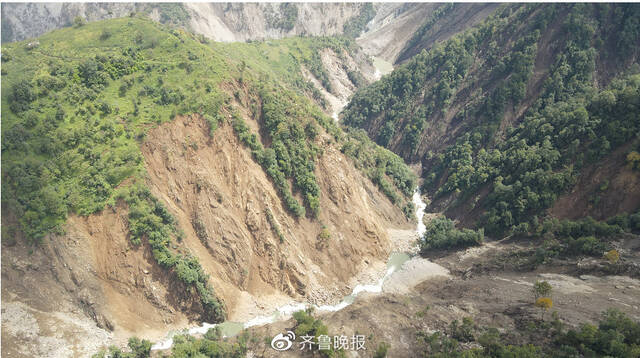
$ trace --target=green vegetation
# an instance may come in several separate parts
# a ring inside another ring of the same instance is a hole
[[[47,233],[59,230],[69,212],[87,215],[102,209],[116,187],[126,178],[143,174],[139,144],[150,127],[181,114],[199,113],[209,122],[211,135],[223,120],[222,110],[230,111],[230,98],[217,87],[224,81],[244,81],[253,86],[255,115],[263,118],[273,143],[258,158],[274,179],[290,210],[301,216],[306,210],[292,197],[291,190],[302,190],[307,209],[317,215],[319,190],[315,181],[313,162],[319,150],[314,141],[319,129],[314,121],[335,137],[342,137],[340,129],[306,100],[276,85],[276,79],[293,90],[314,88],[301,75],[299,65],[312,59],[319,49],[328,47],[339,53],[353,46],[347,39],[311,38],[287,39],[277,43],[256,42],[249,44],[203,44],[192,36],[180,31],[163,29],[162,25],[140,18],[127,18],[92,23],[77,29],[68,28],[42,36],[39,48],[28,50],[20,42],[3,46],[3,67],[8,73],[3,80],[3,163],[3,204],[8,205],[21,220],[21,228],[29,239],[38,241]],[[247,134],[253,150],[258,148],[257,136],[247,133],[236,115],[233,124],[240,136]],[[286,178],[293,178],[295,187],[288,190]],[[274,153],[277,165],[273,166]]]
[[[191,82],[180,64],[191,63],[192,71],[209,72],[209,87],[221,80],[220,72],[225,66],[223,60],[213,56],[206,62],[187,59],[207,50],[201,45],[188,39],[184,33],[164,31],[159,24],[139,19],[119,19],[88,24],[80,28],[68,28],[50,33],[39,39],[41,47],[27,51],[21,43],[6,44],[3,48],[15,57],[2,65],[11,71],[3,80],[3,128],[2,132],[3,188],[2,202],[20,219],[21,229],[29,240],[38,241],[48,233],[59,229],[70,211],[84,216],[101,210],[124,179],[142,175],[143,169],[139,145],[149,127],[170,119],[174,115],[207,110],[222,100],[219,92],[206,93],[204,84]],[[100,41],[106,31],[112,35]]]
[[[319,234],[317,236],[316,248],[320,249],[319,250],[327,248],[331,239],[331,234],[327,227],[324,224]]]
[[[152,7],[157,8],[160,15],[160,22],[166,24],[187,25],[190,18],[189,14],[182,3],[157,3]],[[146,11],[151,12],[151,8]]]
[[[340,56],[353,50],[354,43],[350,39],[321,37],[317,38],[290,38],[275,42],[254,42],[247,44],[234,44],[235,56],[242,58],[240,80],[251,87],[248,100],[253,111],[253,116],[259,118],[264,125],[266,137],[259,139],[256,133],[251,133],[248,126],[236,112],[232,113],[234,129],[243,143],[251,149],[256,159],[273,181],[283,198],[287,208],[296,216],[305,216],[308,209],[312,217],[317,215],[319,190],[313,173],[315,160],[322,152],[318,142],[322,127],[341,147],[342,152],[353,159],[356,167],[361,170],[397,205],[404,208],[409,216],[411,205],[404,200],[412,194],[416,184],[416,177],[399,157],[370,141],[364,132],[350,131],[346,133],[307,99],[297,95],[294,90],[302,90],[310,97],[316,99],[314,92],[307,89],[314,87],[303,79],[299,64],[315,63],[324,70],[321,61],[313,58],[324,48],[329,48]],[[300,192],[305,202],[303,207],[294,197],[293,192]],[[270,143],[269,148],[264,148],[263,143]],[[292,178],[293,188],[288,182]]]
[[[294,330],[296,337],[307,336],[315,337],[312,340],[315,345],[313,352],[318,354],[323,357],[346,357],[344,350],[335,350],[332,344],[328,350],[314,350],[318,347],[317,344],[319,343],[318,338],[321,336],[329,336],[328,327],[319,319],[314,318],[313,313],[313,308],[308,308],[307,310],[294,312],[293,317],[296,322]]]
[[[7,227],[4,232],[20,232],[34,245],[50,234],[62,233],[67,216],[71,213],[86,216],[103,210],[106,204],[119,209],[122,202],[128,211],[132,245],[149,244],[158,263],[186,285],[187,293],[199,296],[205,320],[216,321],[224,319],[224,307],[218,302],[198,261],[180,247],[181,233],[171,215],[144,185],[146,175],[140,148],[148,130],[179,115],[199,114],[208,122],[211,137],[218,126],[230,122],[241,141],[247,145],[277,187],[287,208],[296,216],[316,216],[319,211],[320,188],[315,177],[315,159],[323,153],[320,144],[326,130],[330,142],[354,141],[307,99],[296,94],[301,89],[313,98],[312,85],[303,80],[299,64],[313,61],[313,55],[323,48],[331,48],[339,54],[352,50],[353,43],[346,39],[324,38],[303,38],[245,44],[208,43],[193,35],[141,18],[133,17],[91,23],[52,32],[38,39],[39,46],[26,46],[23,42],[3,44],[2,139],[2,206],[19,220],[18,227]],[[398,157],[392,164],[373,162],[358,165],[364,171],[372,171],[371,165],[388,167],[380,177],[411,173]],[[264,129],[261,138],[251,132],[235,108],[237,104],[246,105]],[[415,185],[415,181],[403,182],[396,178],[387,188],[388,193],[409,193],[399,185]],[[393,155],[368,144],[366,151]],[[223,84],[232,88],[233,98],[220,88]],[[273,224],[274,231],[282,241],[282,232]],[[295,199],[297,192],[302,196],[304,206]]]
[[[129,352],[124,352],[120,349],[112,345],[108,350],[102,350],[96,354],[92,355],[92,358],[105,358],[109,357],[114,358],[143,358],[150,357],[150,353],[152,345],[151,341],[145,340],[141,340],[136,337],[131,337],[128,342]]]
[[[415,175],[406,165],[402,159],[390,151],[378,146],[369,139],[364,131],[351,129],[342,144],[341,151],[348,156],[354,159],[356,167],[362,170],[380,189],[392,202],[398,205],[402,204],[402,196],[407,197],[411,196],[416,186],[417,181]],[[408,209],[404,211],[407,216],[412,216],[412,211]],[[411,202],[403,207],[412,206]]]
[[[534,284],[532,290],[535,300],[539,299],[541,297],[551,297],[552,287],[547,281],[541,281],[537,280]]]
[[[215,327],[209,329],[202,338],[198,338],[188,335],[177,335],[173,337],[173,344],[170,355],[163,355],[163,357],[174,358],[191,358],[200,357],[217,358],[221,357],[232,358],[236,358],[245,357],[247,350],[247,345],[251,340],[246,331],[231,341],[223,338],[219,328]],[[150,353],[151,343],[145,340],[141,342],[136,338],[129,339],[129,351],[124,352],[116,347],[110,347],[109,350],[104,350],[92,356],[92,358],[104,358],[108,357],[117,358],[146,358],[151,357]]]
[[[552,357],[637,357],[640,352],[640,323],[633,321],[617,310],[609,310],[604,312],[598,325],[584,324],[577,330],[572,329],[566,330],[558,319],[556,314],[552,323],[540,322],[534,323],[535,331],[523,339],[532,343],[513,345],[505,344],[510,338],[508,333],[500,334],[496,328],[481,328],[476,326],[470,318],[465,318],[460,326],[455,320],[446,332],[437,332],[430,334],[419,332],[418,341],[423,350],[421,355],[430,357],[449,358],[469,358]],[[482,348],[463,349],[461,344],[470,342],[478,343]]]
[[[141,245],[142,238],[146,238],[150,245],[155,259],[162,267],[170,271],[180,281],[188,287],[191,293],[198,296],[203,309],[202,318],[210,322],[216,322],[223,321],[225,317],[225,308],[216,298],[212,288],[208,283],[209,277],[203,270],[197,258],[187,253],[173,252],[170,247],[172,237],[180,235],[176,221],[163,205],[155,198],[145,186],[139,183],[119,189],[114,200],[123,200],[129,208],[129,231],[132,242],[136,245]]]
[[[525,259],[521,266],[534,268],[556,258],[564,258],[582,256],[590,256],[600,258],[611,250],[611,239],[624,232],[640,233],[640,212],[633,214],[623,214],[615,216],[605,221],[597,221],[589,217],[574,221],[567,220],[547,219],[535,225],[530,226],[521,224],[518,235],[525,235],[532,239],[541,242],[536,248],[526,251],[521,254]],[[613,264],[617,263],[619,259],[619,253],[618,258]],[[534,217],[533,221],[538,222]]]
[[[171,240],[180,236],[174,219],[144,185],[144,170],[139,145],[149,127],[181,114],[209,110],[221,101],[222,93],[210,91],[208,95],[204,84],[191,81],[184,71],[209,73],[209,87],[223,78],[211,68],[223,69],[223,59],[211,55],[206,61],[196,61],[209,51],[183,33],[176,31],[167,31],[152,21],[137,19],[116,19],[53,32],[38,39],[41,46],[27,50],[20,42],[2,46],[15,57],[2,65],[12,71],[3,80],[2,114],[3,121],[2,140],[2,205],[19,219],[20,229],[29,241],[37,243],[50,233],[60,233],[69,213],[88,215],[102,210],[108,202],[114,207],[120,199],[128,206],[130,238],[135,246],[148,242],[158,263],[188,287],[187,294],[199,296],[204,320],[215,321],[224,320],[224,307],[217,300],[199,263],[195,258],[171,249]],[[126,179],[132,179],[128,185],[122,185]]]
[[[76,27],[80,27],[85,25],[86,24],[86,20],[82,17],[80,16],[76,16],[73,20],[73,26]]]
[[[561,5],[504,5],[479,25],[413,57],[407,65],[399,67],[389,76],[357,93],[343,114],[346,125],[367,129],[380,145],[390,145],[407,160],[423,160],[424,191],[432,194],[435,201],[447,201],[450,207],[463,206],[483,213],[476,225],[492,236],[499,237],[528,230],[542,223],[541,214],[553,205],[558,196],[572,188],[584,165],[596,162],[624,144],[639,140],[640,75],[631,60],[640,48],[636,43],[622,48],[620,38],[629,39],[640,31],[637,19],[640,7],[634,5],[604,6],[589,4]],[[550,35],[556,49],[538,93],[528,88],[544,33]],[[604,88],[595,87],[593,73],[603,58],[619,75]],[[430,142],[452,143],[442,146],[435,152],[423,149],[426,135],[438,136]],[[510,123],[509,116],[519,108],[526,109],[521,117]],[[452,118],[450,123],[441,123],[445,117]],[[608,57],[611,52],[621,59]],[[382,128],[377,132],[378,125],[382,120]]]
[[[459,229],[455,228],[455,223],[451,220],[444,217],[438,217],[431,220],[426,226],[426,231],[419,243],[421,253],[425,253],[432,249],[464,248],[470,246],[480,245],[483,241],[484,235],[483,228],[476,231],[469,229]]]
[[[363,3],[360,8],[358,14],[353,16],[346,21],[343,26],[343,32],[344,36],[353,38],[357,38],[365,29],[367,24],[372,20],[376,13],[372,3]]]
[[[221,334],[216,328],[212,328],[201,338],[195,338],[189,335],[179,336],[174,336],[174,342],[169,357],[174,358],[205,357],[227,357],[234,358],[245,357],[247,350],[247,343],[250,339],[246,333],[242,334],[231,342],[220,338]]]
[[[319,200],[320,190],[314,174],[315,162],[319,149],[314,142],[318,133],[318,129],[313,117],[309,117],[307,113],[314,110],[307,101],[305,108],[295,105],[296,97],[292,92],[281,89],[277,92],[274,88],[262,87],[257,94],[260,100],[261,113],[256,113],[262,120],[271,144],[269,148],[264,148],[256,135],[251,133],[245,122],[237,113],[233,113],[233,127],[241,141],[251,149],[254,156],[272,180],[284,199],[285,204],[292,214],[298,217],[305,216],[306,210],[294,197],[292,189],[300,191],[312,217],[316,217],[319,212]],[[294,188],[290,188],[289,179],[293,179]]]
[[[385,358],[387,355],[388,349],[390,348],[390,344],[389,344],[385,342],[381,342],[376,349],[373,356],[375,358]]]
[[[285,239],[284,235],[281,230],[280,226],[276,220],[270,208],[267,208],[265,214],[268,222],[281,243],[283,243]]]

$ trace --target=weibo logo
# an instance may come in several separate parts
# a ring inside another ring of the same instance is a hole
[[[291,348],[292,344],[296,337],[294,332],[288,330],[285,336],[281,333],[275,336],[271,342],[271,347],[278,351],[285,351]]]

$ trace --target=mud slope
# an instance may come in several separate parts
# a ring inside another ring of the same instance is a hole
[[[338,150],[328,145],[318,159],[316,174],[322,191],[320,216],[317,220],[301,219],[297,221],[285,212],[273,185],[237,139],[230,126],[224,125],[217,130],[213,139],[209,139],[207,126],[201,118],[184,117],[150,131],[143,148],[151,189],[175,215],[186,235],[182,244],[197,256],[211,279],[216,292],[227,304],[230,320],[240,321],[262,314],[293,299],[326,302],[339,298],[355,284],[354,277],[371,265],[379,265],[387,259],[390,248],[386,227],[406,228],[408,224],[402,213],[375,189]],[[192,325],[200,307],[181,285],[156,264],[148,246],[134,247],[128,238],[127,208],[122,204],[87,217],[70,216],[64,234],[44,241],[38,249],[28,246],[23,239],[3,241],[2,280],[2,350],[13,357],[84,357],[109,344],[123,345],[133,335],[154,340],[163,337],[167,331]],[[278,238],[267,217],[269,210],[283,235],[283,242]],[[325,226],[331,235],[329,242],[318,242],[318,235]]]
[[[321,213],[317,220],[302,219],[296,220],[285,211],[275,188],[248,151],[239,143],[230,126],[224,125],[216,130],[213,139],[209,138],[207,125],[199,117],[184,117],[158,127],[149,133],[143,151],[152,191],[176,216],[185,234],[184,244],[196,255],[212,279],[214,288],[227,304],[230,320],[243,320],[288,299],[305,297],[313,301],[323,301],[335,294],[337,298],[349,289],[346,283],[370,262],[386,259],[390,246],[385,227],[407,225],[402,213],[375,189],[370,182],[354,169],[347,158],[332,146],[325,146],[324,154],[318,159],[316,173],[321,190]],[[324,224],[332,237],[324,245],[317,238]],[[270,212],[284,237],[281,241],[267,218]],[[335,292],[327,291],[321,287],[335,287]]]
[[[369,29],[357,39],[357,43],[361,46],[365,52],[373,56],[380,57],[389,62],[394,63],[399,54],[415,32],[433,12],[438,6],[438,4],[432,3],[414,4],[382,4],[378,10],[377,14],[369,25]]]
[[[163,336],[167,329],[185,324],[188,318],[183,312],[196,311],[188,297],[180,298],[184,288],[172,282],[163,270],[156,265],[147,246],[134,247],[127,238],[126,208],[119,207],[115,210],[107,208],[101,213],[84,218],[71,217],[66,226],[66,234],[46,240],[37,248],[30,247],[20,240],[13,246],[3,245],[2,266],[2,351],[12,357],[86,357],[104,345],[124,343],[132,335],[155,339]]]
[[[325,48],[320,53],[322,63],[327,72],[331,87],[331,93],[324,88],[322,84],[308,69],[301,65],[302,73],[305,79],[309,81],[321,92],[328,104],[326,110],[328,115],[340,113],[343,108],[347,105],[350,98],[358,89],[357,85],[364,86],[375,81],[375,69],[368,59],[367,55],[359,49],[350,54],[347,50],[339,54],[329,48]],[[365,83],[354,83],[349,77],[349,73],[357,73],[361,74]]]

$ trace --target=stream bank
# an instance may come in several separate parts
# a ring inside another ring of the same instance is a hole
[[[253,317],[244,322],[238,322],[228,321],[217,324],[203,323],[202,325],[184,330],[173,331],[169,332],[166,339],[155,344],[151,350],[162,350],[169,349],[173,343],[172,337],[177,334],[184,334],[197,335],[206,333],[209,328],[219,327],[223,335],[229,337],[235,336],[244,329],[268,324],[289,319],[294,312],[312,307],[319,313],[339,311],[354,303],[359,295],[364,293],[377,294],[405,292],[427,279],[437,276],[449,277],[448,269],[417,256],[417,238],[425,233],[426,228],[423,222],[426,205],[422,199],[420,191],[417,187],[412,200],[415,207],[415,213],[417,224],[415,231],[411,230],[389,230],[390,236],[393,241],[393,249],[387,261],[385,269],[373,274],[365,272],[365,277],[374,277],[374,280],[356,285],[350,294],[344,297],[336,304],[315,304],[308,302],[297,302],[293,300],[279,307],[268,315]]]

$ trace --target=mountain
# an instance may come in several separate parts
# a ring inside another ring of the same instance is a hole
[[[359,35],[376,13],[378,5],[359,3],[219,3],[6,3],[2,5],[2,42],[19,41],[39,36],[49,31],[72,25],[75,18],[79,17],[87,21],[94,21],[128,16],[132,13],[146,16],[161,23],[175,25],[196,33],[202,34],[213,40],[226,42],[283,38],[300,35],[315,36],[345,35],[355,37]]]
[[[394,63],[401,54],[400,62],[405,61],[426,46],[448,38],[485,18],[496,8],[497,4],[458,4],[454,6],[434,3],[4,3],[2,7],[2,42],[20,41],[39,36],[49,31],[73,25],[74,20],[94,21],[129,16],[133,14],[143,15],[161,23],[179,27],[204,36],[212,40],[226,42],[274,39],[296,36],[329,36],[342,35],[357,39],[366,54]],[[423,36],[425,41],[417,42]]]
[[[3,36],[24,41],[2,42],[1,74],[2,154],[2,349],[7,356],[24,357],[358,356],[525,357],[634,356],[640,341],[637,305],[640,294],[640,74],[640,7],[634,4],[400,4],[268,4],[2,4]],[[309,336],[333,346],[304,353],[298,345]],[[294,348],[282,353],[276,339],[287,341],[295,334]]]
[[[640,204],[640,193],[634,159],[638,149],[638,59],[639,49],[638,5],[578,4],[532,5],[504,5],[479,24],[434,46],[429,36],[415,37],[410,53],[424,49],[380,81],[357,92],[343,113],[345,124],[366,130],[372,139],[397,153],[409,162],[422,164],[423,189],[433,198],[429,208],[460,220],[464,226],[482,228],[496,238],[516,232],[534,234],[546,217],[576,219],[591,216],[601,220],[637,210]],[[446,18],[455,5],[445,7],[435,18]],[[425,35],[437,31],[427,26]]]
[[[376,145],[360,132],[344,132],[320,107],[325,101],[319,90],[330,91],[337,83],[320,55],[340,59],[342,75],[357,58],[358,46],[347,37],[293,38],[276,41],[223,44],[135,16],[76,25],[49,33],[35,40],[2,44],[2,250],[3,306],[10,314],[3,318],[3,348],[21,355],[56,356],[83,356],[110,342],[122,342],[132,335],[161,338],[168,329],[187,325],[188,321],[215,322],[250,318],[280,302],[302,298],[319,303],[349,291],[353,278],[372,263],[382,264],[391,250],[387,227],[406,228],[413,207],[407,203],[416,185],[415,176],[398,156]],[[44,329],[52,324],[75,334],[24,336],[21,332]],[[354,66],[350,79],[365,78]]]

